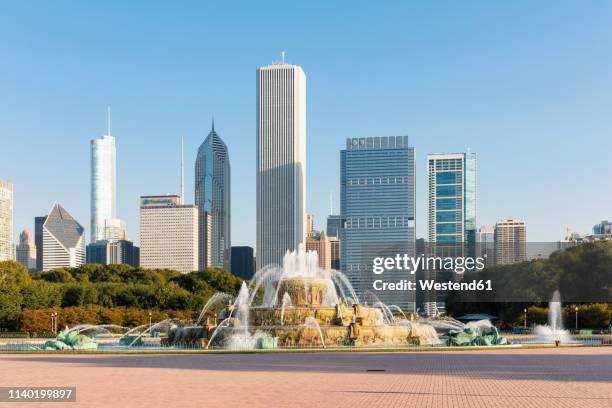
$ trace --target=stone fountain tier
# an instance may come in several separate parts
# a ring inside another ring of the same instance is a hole
[[[347,306],[342,303],[332,307],[312,307],[300,306],[266,308],[260,307],[252,308],[250,312],[250,325],[255,327],[264,326],[268,327],[288,325],[290,326],[303,324],[309,316],[314,318],[320,326],[328,326],[332,325],[339,326],[348,327],[351,323],[355,322],[363,326],[371,326],[380,325],[381,321],[381,314],[379,309],[366,307],[359,304],[351,306]]]
[[[277,304],[282,305],[285,293],[289,295],[292,305],[297,307],[304,306],[319,306],[323,304],[327,294],[331,290],[335,290],[331,279],[295,277],[296,278],[286,278],[281,280],[276,284],[277,300]]]

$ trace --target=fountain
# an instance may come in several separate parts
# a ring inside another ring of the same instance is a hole
[[[161,345],[176,345],[178,338],[204,348],[248,349],[259,348],[294,347],[367,346],[404,345],[431,345],[439,342],[435,329],[425,323],[408,321],[402,311],[395,305],[393,309],[400,312],[397,319],[391,309],[372,294],[365,295],[372,300],[371,307],[361,304],[357,295],[346,276],[336,270],[324,270],[318,267],[318,256],[316,252],[306,251],[301,244],[297,251],[288,251],[284,257],[282,266],[268,266],[258,271],[248,285],[244,282],[234,303],[229,303],[218,315],[219,322],[191,328],[171,327]],[[198,320],[202,320],[209,308],[205,306]],[[217,294],[213,303],[227,298]]]
[[[572,341],[568,331],[563,329],[563,324],[560,292],[556,289],[549,303],[548,318],[548,325],[535,325],[534,332],[536,335],[536,342],[541,343],[571,343]]]

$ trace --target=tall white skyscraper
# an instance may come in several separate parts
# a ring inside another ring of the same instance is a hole
[[[110,122],[110,111],[109,109],[108,126],[108,134],[96,139],[91,140],[91,242],[95,242],[99,240],[116,240],[121,238],[124,232],[122,222],[116,218],[116,151],[115,138],[111,135]]]
[[[284,63],[284,57],[282,62],[259,68],[257,72],[257,246],[257,263],[260,268],[272,263],[282,264],[282,258],[287,250],[295,250],[305,239],[306,177],[306,77],[301,67]]]
[[[11,182],[0,180],[0,261],[13,259],[13,186]]]

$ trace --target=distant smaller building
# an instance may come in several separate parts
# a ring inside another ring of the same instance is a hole
[[[120,240],[111,242],[104,240],[100,240],[86,246],[86,255],[87,263],[95,263],[103,265],[118,264],[126,264],[137,268],[140,264],[140,259],[139,248],[133,244],[133,242],[126,240]]]
[[[248,246],[233,246],[231,249],[231,272],[242,279],[249,280],[254,276],[254,251],[252,247]]]
[[[605,220],[604,220],[599,223],[593,226],[593,235],[612,235],[612,222]]]
[[[340,215],[329,215],[327,219],[326,232],[328,237],[335,237],[340,239],[340,235],[342,226],[342,219]]]
[[[36,247],[34,244],[31,233],[25,228],[20,235],[19,243],[16,248],[16,260],[27,268],[31,272],[36,270]]]
[[[321,233],[310,236],[306,239],[306,251],[314,251],[318,253],[319,267],[324,270],[328,270],[332,268],[332,249],[330,239],[326,236],[325,231]],[[339,255],[338,260],[339,262]]]
[[[526,240],[526,224],[524,221],[512,219],[505,219],[496,223],[494,235],[495,261],[495,265],[504,265],[527,261]]]

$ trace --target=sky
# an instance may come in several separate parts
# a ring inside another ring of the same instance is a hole
[[[586,233],[599,221],[612,218],[612,2],[603,1],[475,2],[437,1],[286,1],[274,2],[113,2],[4,2],[0,20],[0,178],[14,182],[14,237],[24,228],[32,230],[34,216],[46,214],[57,200],[89,231],[90,203],[90,140],[106,133],[106,106],[112,107],[112,132],[117,141],[117,216],[126,220],[129,237],[138,243],[138,196],[180,192],[180,136],[184,136],[186,202],[193,203],[194,163],[198,147],[208,134],[213,115],[216,129],[228,146],[232,171],[232,245],[255,245],[256,68],[279,60],[281,51],[286,51],[286,62],[302,66],[307,76],[307,210],[315,216],[315,227],[323,229],[332,193],[334,212],[339,210],[339,153],[348,137],[408,135],[417,155],[417,237],[427,236],[427,186],[425,157],[428,153],[473,151],[477,154],[477,225],[492,224],[505,217],[526,220],[528,241],[556,241],[564,237],[566,229]]]

